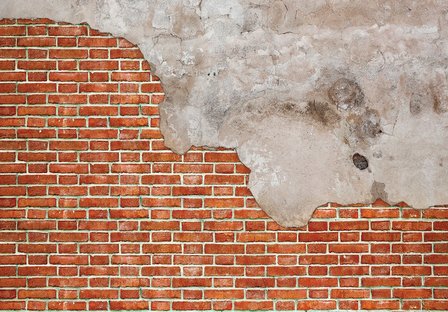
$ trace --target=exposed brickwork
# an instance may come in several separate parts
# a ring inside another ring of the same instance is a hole
[[[158,105],[163,99],[162,88],[157,78],[152,75],[139,50],[127,41],[94,31],[85,25],[65,25],[46,20],[2,20],[0,24],[0,255],[0,309],[5,310],[216,310],[359,310],[448,310],[448,208],[440,207],[421,212],[403,206],[391,208],[380,202],[368,207],[341,207],[334,205],[318,209],[306,229],[283,229],[265,215],[257,206],[247,187],[248,171],[239,161],[235,152],[227,150],[211,151],[195,149],[183,156],[175,155],[165,147],[159,130]]]

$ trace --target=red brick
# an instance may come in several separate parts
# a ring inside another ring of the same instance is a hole
[[[45,37],[28,37],[24,38],[18,38],[17,44],[18,46],[29,47],[48,47],[55,46],[56,42],[55,38]]]
[[[142,275],[145,276],[179,276],[180,274],[180,269],[179,267],[169,266],[153,266],[149,267],[143,267],[142,270]]]
[[[339,299],[356,298],[368,298],[369,296],[369,291],[364,289],[333,289],[331,292],[331,298]]]
[[[81,37],[78,41],[78,46],[83,47],[116,47],[117,45],[117,39],[115,38],[98,38]]]
[[[133,94],[129,94],[125,95],[121,94],[116,94],[118,95],[112,94],[110,100],[112,105],[113,104],[127,104],[125,105],[134,104],[145,104],[149,103],[149,98],[147,95]],[[157,132],[159,130],[154,130],[144,129],[149,133],[143,132],[142,131],[141,138],[161,138],[161,136],[157,136],[151,137],[150,134],[153,133]],[[122,111],[127,108],[123,107]]]
[[[83,70],[118,70],[119,68],[119,63],[116,61],[100,61],[102,62],[96,61],[80,61],[79,66],[80,69]],[[82,58],[88,58],[86,57],[88,56],[84,57]]]
[[[52,92],[56,92],[56,84],[52,83],[20,83],[18,86],[18,92],[29,93],[41,93]]]
[[[88,50],[80,49],[51,49],[49,53],[49,57],[53,59],[84,59],[88,57]]]
[[[300,310],[312,310],[316,309],[323,310],[332,310],[336,308],[336,301],[326,300],[306,300],[298,302],[298,307],[296,307]]]
[[[46,221],[34,220],[32,221],[19,221],[17,227],[20,230],[55,230],[56,228],[56,223],[53,221]]]
[[[370,209],[366,208],[362,208],[364,209],[361,209],[361,217],[364,218],[398,218],[400,213],[399,209],[397,208],[374,208]]]
[[[88,34],[87,27],[85,26],[55,26],[51,27],[48,27],[48,34],[51,36],[83,36]]]
[[[338,222],[330,222],[330,230],[333,231],[339,231],[343,230],[347,231],[352,230],[368,230],[369,228],[369,223],[366,221],[342,221]]]
[[[175,196],[179,196],[200,195],[211,195],[212,193],[212,188],[210,187],[201,187],[195,186],[197,187],[191,187],[176,186],[172,187],[172,195]]]
[[[361,303],[361,308],[364,310],[376,310],[374,311],[381,310],[398,310],[400,306],[400,302],[396,300],[362,300]]]
[[[268,310],[272,311],[273,307],[273,302],[271,301],[250,301],[247,300],[243,301],[238,301],[234,302],[235,310],[242,310],[246,311],[253,310],[257,311]]]
[[[225,290],[221,289],[219,290],[205,290],[204,293],[204,298],[207,299],[221,300],[228,299],[232,300],[233,299],[243,299],[244,297],[244,290],[240,289]]]
[[[103,276],[118,275],[118,267],[106,266],[93,266],[91,267],[87,266],[85,267],[81,267],[79,272],[80,276]]]
[[[0,47],[15,47],[16,45],[16,38],[0,38]]]
[[[0,70],[14,70],[15,68],[15,61],[4,61],[0,60]],[[22,75],[24,74],[26,75],[24,72]]]
[[[299,233],[299,241],[304,242],[308,242],[321,241],[325,242],[326,241],[330,242],[331,241],[337,241],[338,239],[338,234],[336,233]]]
[[[424,218],[433,219],[447,219],[448,217],[448,208],[432,208],[423,211],[423,216]]]
[[[306,267],[304,266],[280,266],[276,267],[269,267],[268,270],[268,275],[271,276],[300,276],[305,275],[306,271]]]
[[[330,244],[329,247],[329,252],[332,253],[367,253],[369,250],[369,245],[367,244]]]
[[[197,301],[174,301],[172,304],[172,309],[175,310],[185,311],[190,310],[210,310],[211,308],[211,302]]]
[[[61,242],[78,242],[87,241],[88,237],[87,233],[51,233],[50,236],[50,241]]]
[[[416,275],[416,276],[421,275],[430,275],[431,273],[431,267],[429,266],[395,266],[397,267],[392,267],[392,274],[397,275],[405,275],[409,276]]]
[[[401,234],[397,232],[390,232],[386,233],[378,232],[368,232],[370,233],[364,232],[366,233],[362,233],[362,241],[399,241],[401,237]]]
[[[56,298],[56,292],[57,291],[48,289],[49,290],[28,290],[22,289],[18,291],[18,298],[20,299],[24,298],[29,299],[33,298],[34,299],[45,299]]]
[[[112,75],[112,80],[115,81],[141,81],[139,82],[149,81],[150,77],[150,73],[136,72],[113,72]],[[118,62],[114,62],[117,63],[118,65]]]
[[[42,130],[43,129],[38,130],[32,129],[18,129],[17,132],[17,138],[56,138],[56,131],[51,129],[52,130],[48,129]]]
[[[432,290],[430,289],[394,289],[393,292],[393,296],[396,298],[401,298],[399,299],[407,298],[405,299],[412,298],[430,298],[432,295]]]
[[[25,35],[26,33],[26,27],[24,26],[3,26],[3,24],[0,28],[0,36],[18,36]]]
[[[426,253],[431,252],[432,248],[431,244],[412,244],[406,243],[408,244],[393,244],[392,247],[392,252],[397,253]]]
[[[299,264],[337,264],[338,262],[338,257],[335,255],[301,255],[299,258]]]
[[[70,82],[83,82],[88,81],[88,73],[86,72],[51,72],[49,76],[50,81]]]
[[[154,253],[158,254],[160,253],[164,254],[175,253],[180,253],[181,251],[181,245],[179,244],[147,244],[143,245],[143,252]]]
[[[361,263],[374,264],[387,264],[400,263],[402,258],[398,255],[363,255],[361,258]]]
[[[448,305],[448,300],[424,300],[423,302],[423,306],[424,310],[428,311],[433,310],[437,310],[442,311],[446,310],[446,306]]]
[[[26,50],[24,49],[16,49],[10,48],[12,49],[4,49],[0,50],[3,52],[0,55],[0,59],[14,59],[25,58],[26,56]]]
[[[362,280],[362,286],[365,287],[393,287],[400,286],[401,284],[401,278],[399,277],[387,277],[383,278],[379,277],[363,277]]]
[[[29,70],[55,70],[56,68],[56,62],[54,61],[19,61],[17,67],[18,69]]]
[[[112,242],[123,241],[135,242],[142,241],[148,241],[149,239],[149,234],[147,233],[127,233],[123,232],[121,233],[111,233],[111,238],[110,238]]]
[[[205,247],[205,253],[210,254],[239,254],[244,253],[244,245],[240,244],[228,244],[230,245],[224,244],[206,244]]]
[[[306,298],[307,293],[305,289],[297,289],[293,290],[268,290],[267,296],[271,299],[302,299]]]
[[[110,118],[110,126],[113,127],[141,127],[148,126],[148,118]]]
[[[149,148],[149,142],[147,141],[120,141],[116,142],[114,141],[112,142],[111,143],[111,150],[148,150]]]
[[[428,231],[432,229],[432,224],[431,222],[413,221],[393,221],[392,224],[392,229],[394,230],[407,231]]]
[[[106,289],[97,289],[93,290],[81,290],[79,296],[82,300],[83,298],[90,299],[98,298],[105,299],[113,299],[118,298],[118,290]]]

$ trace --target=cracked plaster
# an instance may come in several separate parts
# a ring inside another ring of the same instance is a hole
[[[179,153],[184,153],[193,145],[200,146],[236,148],[240,158],[251,170],[249,187],[262,208],[280,224],[286,226],[300,226],[306,224],[316,207],[329,201],[344,204],[359,202],[368,203],[379,197],[392,203],[404,201],[417,209],[448,202],[448,130],[448,83],[447,79],[448,25],[448,2],[441,0],[312,0],[152,0],[1,0],[0,17],[23,18],[46,17],[54,20],[75,23],[87,22],[94,28],[127,38],[138,45],[164,85],[166,100],[161,106],[161,127],[167,146]]]

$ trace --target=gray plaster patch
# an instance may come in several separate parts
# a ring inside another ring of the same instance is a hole
[[[283,226],[300,226],[306,224],[316,207],[330,201],[345,204],[356,202],[368,203],[378,195],[393,203],[403,201],[418,209],[448,202],[448,154],[448,82],[447,77],[448,27],[448,1],[436,0],[275,0],[45,0],[1,0],[0,7],[1,17],[47,17],[54,20],[75,23],[87,22],[93,27],[136,42],[164,85],[166,100],[161,106],[161,128],[168,146],[178,153],[185,153],[192,145],[236,148],[241,159],[251,170],[249,187],[262,208]],[[368,166],[361,170],[353,163],[355,153],[367,159]]]

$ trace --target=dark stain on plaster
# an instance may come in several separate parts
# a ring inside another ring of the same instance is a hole
[[[411,97],[409,105],[411,115],[417,116],[421,114],[425,99],[425,97],[420,93],[413,93]]]
[[[336,106],[338,110],[349,110],[353,108],[360,107],[364,102],[364,94],[359,85],[354,81],[344,78],[340,78],[332,85],[328,91],[328,95],[330,99]]]
[[[355,153],[352,158],[354,164],[356,168],[360,169],[358,170],[363,170],[367,169],[369,165],[366,157],[358,153]]]
[[[374,201],[378,199],[381,199],[387,202],[388,200],[388,195],[386,191],[385,190],[385,185],[386,184],[375,181],[374,182],[371,188],[372,200]]]
[[[383,155],[381,151],[377,151],[373,153],[373,156],[378,159],[380,159],[384,156]]]
[[[355,132],[357,136],[361,139],[370,138],[374,138],[381,134],[382,130],[380,124],[380,119],[379,115],[377,111],[372,109],[367,109],[360,117],[361,121],[356,124],[355,128]]]
[[[348,139],[347,142],[349,145],[356,146],[359,144],[366,145],[370,145],[372,139],[376,138],[383,133],[381,125],[381,119],[378,111],[370,108],[365,105],[365,96],[361,88],[357,82],[346,78],[340,78],[334,82],[327,92],[327,95],[331,103],[337,108],[336,113],[339,119],[344,119],[348,131],[347,135]]]
[[[432,109],[433,112],[439,115],[447,112],[448,111],[443,102],[441,98],[440,90],[435,86],[431,86],[426,89],[421,88],[412,93],[409,103],[409,108],[410,112],[413,116],[417,116],[421,115],[424,111],[428,111]]]
[[[433,111],[438,114],[441,114],[446,112],[446,110],[442,105],[442,103],[439,97],[436,92],[432,91],[433,107]]]
[[[306,110],[306,114],[314,120],[327,127],[331,125],[335,124],[340,121],[341,118],[336,111],[335,112],[327,102],[309,101]]]

